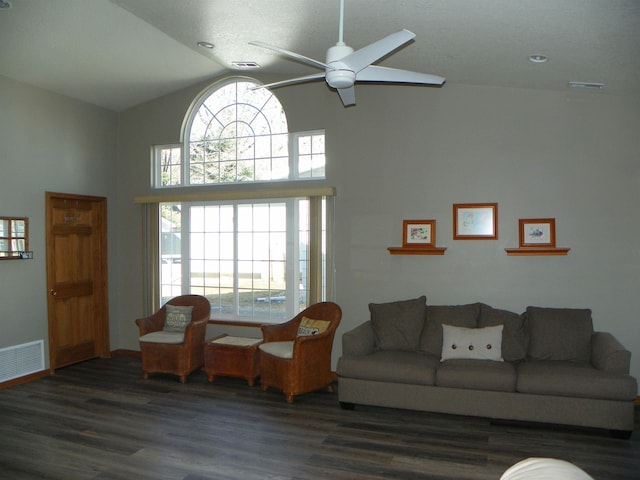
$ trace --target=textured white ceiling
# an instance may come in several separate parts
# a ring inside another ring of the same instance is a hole
[[[259,71],[284,78],[315,73],[314,68],[281,58],[277,55],[247,43],[256,39],[324,61],[326,49],[337,42],[339,0],[11,0],[12,8],[0,11],[0,74],[118,111],[233,69],[231,61],[257,61],[263,68]],[[416,33],[416,40],[379,64],[444,76],[452,83],[558,90],[565,90],[569,81],[605,83],[603,94],[640,96],[640,0],[346,0],[344,42],[357,49],[404,27]],[[550,61],[538,66],[526,60],[533,53],[546,54]],[[197,41],[210,41],[216,47],[209,51],[195,46]]]

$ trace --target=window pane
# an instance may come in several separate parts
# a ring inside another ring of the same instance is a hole
[[[178,146],[158,146],[155,153],[156,159],[156,167],[159,171],[159,178],[160,186],[165,186],[182,185],[182,161],[181,148]]]

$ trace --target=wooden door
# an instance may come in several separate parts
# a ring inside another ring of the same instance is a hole
[[[109,356],[109,336],[107,296],[106,199],[102,197],[83,196],[46,192],[47,283],[50,366],[51,370],[92,358]]]

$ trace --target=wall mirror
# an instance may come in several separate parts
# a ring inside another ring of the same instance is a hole
[[[0,217],[0,260],[27,258],[24,256],[28,251],[28,218],[24,217]]]

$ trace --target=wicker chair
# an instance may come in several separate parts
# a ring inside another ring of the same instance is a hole
[[[262,326],[263,342],[260,346],[260,376],[261,388],[264,392],[271,386],[283,392],[288,403],[293,403],[294,396],[322,389],[332,392],[331,354],[335,333],[342,316],[341,308],[333,302],[322,302],[310,306],[285,324]],[[326,331],[314,335],[300,336],[298,330],[303,317],[316,320],[326,320],[330,322]]]
[[[143,377],[147,379],[150,373],[164,373],[178,375],[181,383],[185,383],[189,374],[204,365],[204,342],[208,320],[210,315],[210,302],[205,297],[198,295],[182,295],[169,300],[159,311],[149,317],[137,319],[135,322],[139,329]],[[165,322],[167,304],[178,306],[193,306],[191,313],[191,321],[187,326],[183,334],[163,330]]]

